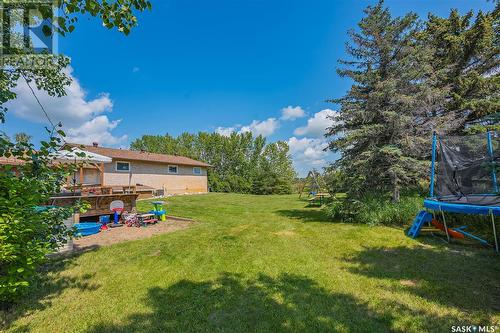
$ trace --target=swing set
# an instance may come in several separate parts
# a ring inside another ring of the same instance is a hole
[[[304,181],[300,189],[299,194],[299,200],[304,193],[304,189],[307,192],[308,200],[311,204],[317,204],[322,205],[326,197],[330,197],[330,193],[324,190],[326,187],[319,172],[314,169],[309,171],[307,176]]]

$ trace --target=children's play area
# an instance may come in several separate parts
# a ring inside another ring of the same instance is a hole
[[[162,201],[155,201],[151,203],[153,207],[150,211],[144,212],[126,212],[124,209],[124,203],[119,200],[115,200],[110,203],[109,208],[110,214],[107,214],[98,216],[99,220],[98,222],[87,222],[77,223],[73,226],[77,229],[77,236],[86,236],[100,232],[102,230],[107,230],[110,228],[125,226],[130,227],[146,227],[159,221],[166,221],[166,211],[163,207],[165,203]],[[95,218],[95,215],[87,218],[88,219]],[[110,215],[111,215],[113,221],[110,221]]]
[[[331,196],[327,189],[326,185],[323,180],[320,174],[317,170],[313,169],[307,173],[307,175],[299,189],[299,200],[307,192],[307,199],[310,205],[317,205],[321,206],[325,201],[325,200]]]
[[[499,243],[495,221],[495,216],[500,215],[500,201],[498,181],[496,175],[497,167],[500,157],[500,141],[498,132],[487,132],[487,133],[465,136],[440,136],[434,132],[432,143],[432,157],[430,175],[430,186],[429,197],[424,200],[425,210],[420,211],[413,222],[408,234],[412,238],[418,237],[422,232],[441,232],[445,234],[448,242],[454,239],[468,239],[476,241],[486,246],[491,246],[499,253]],[[494,244],[478,236],[467,231],[467,226],[461,226],[451,227],[446,217],[450,214],[466,214],[472,216],[487,216],[491,222]]]
[[[115,243],[126,240],[130,240],[144,238],[145,235],[167,232],[177,228],[173,228],[170,224],[163,226],[167,220],[166,201],[149,201],[147,206],[138,211],[136,207],[136,194],[122,194],[120,195],[107,195],[75,196],[55,197],[51,198],[51,205],[37,207],[40,210],[48,210],[54,207],[71,205],[77,200],[85,200],[90,206],[84,213],[76,213],[69,219],[65,223],[68,228],[74,228],[74,234],[75,238],[68,241],[66,245],[60,248],[60,252],[66,252],[76,250],[83,247],[88,248],[92,245],[107,244]],[[173,217],[169,217],[169,222],[184,222],[184,220]],[[152,229],[148,231],[137,231],[140,229]],[[92,236],[91,240],[81,240]],[[136,231],[124,230],[125,229],[135,229]],[[124,198],[128,201],[119,200]]]

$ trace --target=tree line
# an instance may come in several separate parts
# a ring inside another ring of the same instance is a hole
[[[367,7],[364,18],[358,23],[358,29],[349,32],[350,40],[346,48],[349,59],[339,60],[338,74],[354,82],[345,96],[331,101],[340,105],[339,115],[327,134],[331,139],[329,149],[341,153],[341,157],[330,168],[340,173],[345,189],[353,196],[359,196],[368,191],[378,191],[390,193],[393,201],[399,201],[401,189],[414,186],[427,177],[429,164],[431,135],[433,131],[443,134],[464,134],[499,129],[500,93],[500,3],[490,12],[479,12],[474,16],[472,11],[461,16],[457,10],[452,10],[448,18],[442,18],[429,13],[427,20],[423,21],[413,12],[400,17],[393,17],[381,0],[376,6]]]
[[[176,137],[167,134],[163,135],[145,135],[133,141],[130,146],[132,150],[141,150],[149,152],[185,156],[208,163],[212,166],[208,171],[208,181],[210,190],[217,192],[230,192],[260,194],[282,194],[291,193],[294,179],[296,174],[292,165],[288,144],[282,140],[272,143],[266,143],[266,139],[261,136],[254,137],[250,132],[239,134],[235,132],[228,136],[215,133],[200,132],[196,134],[184,133]]]

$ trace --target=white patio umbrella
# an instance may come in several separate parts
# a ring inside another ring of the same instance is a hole
[[[76,147],[73,147],[67,150],[59,150],[51,155],[56,159],[62,161],[66,160],[72,162],[77,162],[102,163],[111,163],[112,159],[109,157],[95,153],[89,152]],[[80,156],[84,153],[84,157]]]

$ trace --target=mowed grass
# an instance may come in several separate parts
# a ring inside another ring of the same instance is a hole
[[[408,239],[400,229],[329,222],[319,208],[310,208],[295,196],[259,196],[228,194],[211,194],[168,198],[169,214],[196,219],[199,223],[188,229],[147,239],[119,244],[52,263],[34,292],[13,311],[3,314],[5,330],[15,332],[113,332],[262,331],[419,332],[426,331],[449,332],[451,325],[469,324],[500,325],[500,257],[491,250],[446,244],[434,238]],[[140,202],[139,209],[150,209],[148,202]]]

